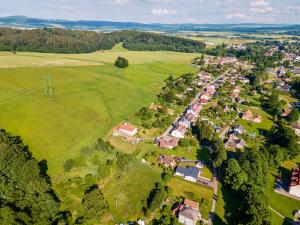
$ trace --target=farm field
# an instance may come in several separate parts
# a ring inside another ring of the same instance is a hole
[[[21,136],[30,147],[35,157],[47,160],[50,174],[52,177],[60,172],[65,161],[75,156],[83,147],[93,145],[98,138],[103,136],[113,127],[142,107],[152,102],[159,90],[165,78],[170,74],[177,76],[183,73],[196,71],[193,67],[189,65],[189,60],[193,58],[195,54],[187,54],[163,52],[133,52],[125,51],[119,48],[99,53],[72,55],[37,53],[2,53],[2,57],[6,58],[6,61],[0,60],[0,67],[9,67],[8,63],[14,64],[16,68],[0,68],[0,126],[13,134]],[[51,75],[55,93],[54,97],[44,97],[43,75]],[[111,64],[118,55],[126,56],[132,64],[127,69],[121,70],[116,68]],[[53,67],[48,64],[38,65],[30,59],[24,60],[28,57],[33,57],[39,60],[43,58],[56,60],[62,63]],[[73,61],[73,57],[83,63],[80,67],[68,63],[64,64],[66,59]],[[102,62],[105,58],[106,62]]]
[[[121,56],[127,58],[131,64],[140,64],[152,62],[163,62],[161,61],[188,63],[199,54],[157,51],[153,52],[139,51],[128,51],[118,44],[112,50],[93,52],[95,53],[77,54],[66,54],[46,53],[24,52],[18,52],[14,54],[10,52],[0,52],[0,68],[21,67],[36,67],[59,66],[81,66],[100,65],[104,63],[113,63],[118,56]]]

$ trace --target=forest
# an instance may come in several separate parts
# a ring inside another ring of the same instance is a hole
[[[10,51],[14,52],[19,51],[58,53],[88,53],[100,50],[108,50],[118,43],[123,42],[123,46],[129,50],[140,51],[165,51],[188,52],[199,52],[205,48],[205,44],[201,42],[187,39],[146,32],[141,32],[130,30],[119,31],[107,33],[99,33],[92,31],[70,30],[55,28],[47,28],[27,30],[4,28],[0,28],[0,51]]]

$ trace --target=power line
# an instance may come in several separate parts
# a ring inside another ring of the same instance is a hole
[[[40,87],[41,89],[42,84],[40,84],[40,85],[25,91],[23,91],[18,94],[14,96],[12,96],[8,98],[1,100],[0,99],[0,104],[3,104],[11,101],[12,100],[13,100],[21,96],[29,94],[39,89]]]
[[[29,87],[23,88],[13,91],[7,93],[0,96],[0,102],[1,100],[1,99],[5,98],[9,98],[14,95],[19,94],[21,92],[29,90],[36,87],[36,86],[40,86],[42,83],[41,81],[39,82],[34,83],[34,85]]]

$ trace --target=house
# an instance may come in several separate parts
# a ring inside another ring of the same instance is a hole
[[[191,109],[194,110],[194,111],[199,113],[201,110],[201,105],[199,104],[195,104],[191,106]]]
[[[197,117],[197,114],[191,113],[187,113],[185,117],[185,120],[189,121],[191,123],[195,121]]]
[[[247,110],[247,111],[243,113],[242,118],[243,119],[248,121],[252,121],[253,122],[258,123],[262,122],[262,117],[259,115],[255,115],[249,110]]]
[[[127,123],[125,123],[121,125],[116,128],[113,133],[113,136],[124,136],[129,137],[127,136],[131,137],[137,134],[137,129],[134,125]]]
[[[289,194],[294,195],[298,197],[300,197],[300,168],[295,168],[297,169],[292,169],[292,172],[290,177],[289,190]]]
[[[278,87],[280,91],[285,92],[290,92],[291,90],[291,86],[289,85],[283,85]]]
[[[283,66],[282,66],[280,67],[279,67],[276,73],[277,74],[277,78],[278,76],[279,78],[284,76],[285,74],[285,70]]]
[[[241,135],[245,133],[245,129],[244,128],[242,125],[239,125],[234,128],[234,133],[236,134],[240,134]]]
[[[183,139],[187,131],[187,130],[186,126],[185,126],[181,124],[182,125],[179,125],[174,129],[173,130],[171,133],[171,134],[174,138],[178,138]]]
[[[239,78],[241,83],[244,84],[249,84],[250,82],[250,80],[249,79],[244,77],[241,77]]]
[[[201,218],[201,214],[199,208],[199,203],[188,199],[185,199],[183,203],[179,204],[173,211],[174,214],[178,217],[178,221],[183,224],[186,225],[196,225],[197,223]]]
[[[240,87],[238,86],[236,86],[233,91],[233,93],[238,93],[238,95],[241,91]]]
[[[203,99],[201,98],[199,102],[202,104],[207,104],[208,103],[208,99]]]
[[[160,148],[168,149],[172,149],[178,145],[178,139],[177,139],[173,137],[168,136],[164,136],[164,137],[159,138],[159,144]]]
[[[162,109],[162,106],[160,105],[154,104],[156,103],[152,103],[149,105],[149,109],[156,111],[159,111],[157,110]]]
[[[199,73],[198,76],[201,82],[202,81],[204,83],[208,83],[211,79],[212,78],[210,74],[206,72],[202,72],[204,73]]]
[[[211,85],[206,88],[206,93],[210,94],[208,95],[213,95],[216,91],[216,87],[213,85]]]
[[[229,106],[227,105],[226,105],[223,110],[224,113],[231,111],[230,110]]]
[[[298,210],[294,212],[294,216],[293,225],[300,225],[300,210]]]
[[[200,169],[196,167],[177,167],[175,173],[175,175],[183,177],[184,179],[192,182],[197,182],[198,177],[200,172]]]
[[[225,144],[225,148],[232,149],[244,149],[246,145],[246,144],[244,140],[239,138],[233,134],[229,136],[229,138]]]
[[[288,109],[283,109],[281,115],[283,117],[287,117],[292,111],[292,109],[290,108],[286,108]]]
[[[162,164],[167,167],[175,167],[176,165],[176,160],[175,160],[176,158],[172,156],[162,155],[159,158],[159,163]]]
[[[178,121],[178,125],[181,125],[185,127],[185,128],[189,128],[191,125],[191,121],[187,120],[184,116],[184,118],[182,118]]]
[[[298,123],[292,125],[293,130],[294,129],[297,136],[300,136],[300,121],[296,122]]]
[[[145,225],[145,223],[142,219],[138,219],[137,223],[139,224],[137,225]]]

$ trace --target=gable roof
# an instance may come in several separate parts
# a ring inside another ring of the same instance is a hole
[[[125,123],[121,125],[116,129],[119,130],[124,130],[130,132],[134,132],[136,128],[136,127],[131,124]]]
[[[177,167],[176,169],[176,173],[179,173],[184,175],[185,176],[194,177],[192,178],[197,179],[200,171],[199,168],[195,167]]]
[[[190,206],[190,207],[195,209],[199,209],[199,203],[191,200],[189,199],[185,199],[184,201],[184,205]]]

